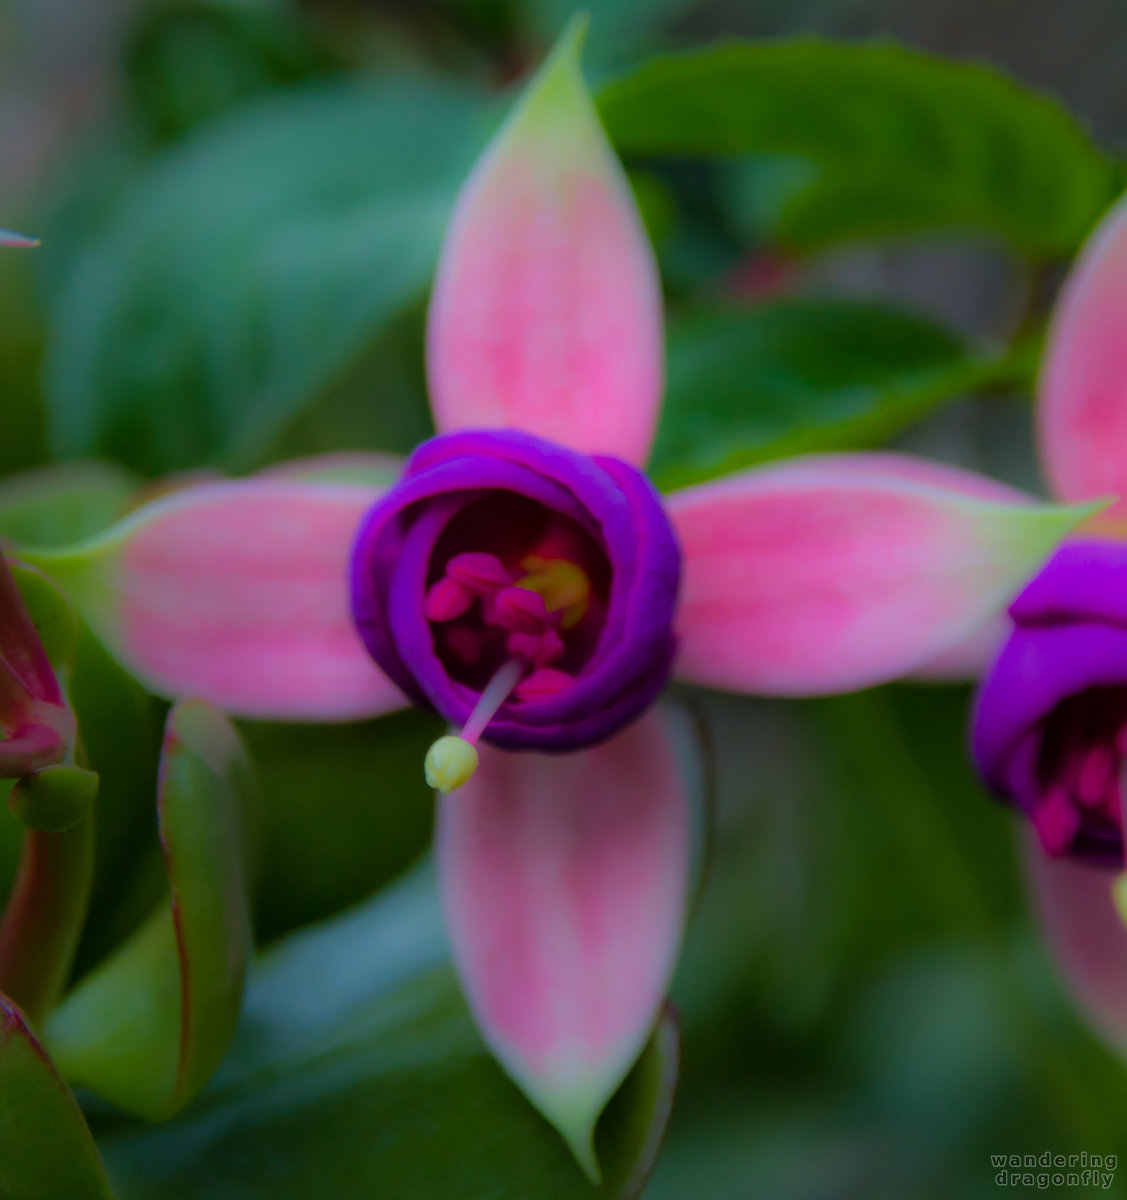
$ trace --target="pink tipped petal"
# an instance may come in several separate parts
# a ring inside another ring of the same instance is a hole
[[[852,690],[892,679],[914,670],[963,641],[1001,610],[1062,538],[1088,511],[1037,505],[1025,497],[996,496],[993,484],[976,496],[963,473],[935,467],[912,477],[903,459],[893,455],[886,470],[881,455],[825,455],[798,459],[676,492],[667,501],[684,553],[678,676],[686,681],[737,691],[800,695]]]
[[[1042,366],[1038,410],[1040,448],[1048,477],[1059,496],[1072,501],[1108,495],[1127,496],[1127,199],[1113,209],[1084,248],[1057,301]],[[1127,516],[1127,501],[1122,501],[1111,511],[1114,516]]]
[[[573,24],[484,155],[461,192],[446,238],[429,313],[428,370],[435,421],[440,433],[463,428],[515,427],[585,452],[612,454],[638,465],[645,461],[654,436],[662,386],[662,334],[660,286],[653,256],[625,175],[611,150],[581,76],[578,59],[582,29]]]
[[[598,1172],[591,1141],[596,1119],[647,1041],[659,1011],[678,953],[686,898],[689,849],[688,785],[672,745],[669,717],[654,711],[605,744],[569,755],[509,754],[481,745],[479,771],[467,785],[440,801],[438,851],[444,908],[464,989],[487,1043],[528,1096],[568,1140],[581,1164],[595,1178]]]
[[[789,461],[832,468],[834,478],[844,483],[853,480],[865,484],[875,477],[906,482],[1008,505],[1025,505],[1037,503],[1032,497],[1004,483],[965,468],[896,452],[875,451],[838,454],[812,455]]]
[[[349,611],[347,567],[354,530],[377,493],[365,486],[264,478],[199,485],[146,505],[107,533],[78,547],[36,553],[33,560],[58,580],[110,651],[154,692],[171,697],[191,696],[209,701],[234,715],[281,720],[347,720],[400,708],[406,701],[371,661],[354,630]]]
[[[441,623],[453,620],[462,615],[470,608],[474,600],[474,594],[452,578],[444,577],[434,583],[426,593],[423,609],[424,615],[428,621]]]
[[[1127,932],[1111,895],[1116,876],[1108,870],[1066,858],[1052,858],[1044,852],[1037,837],[1030,833],[1023,836],[1024,858],[1034,901],[1047,941],[1068,986],[1086,1017],[1121,1053],[1127,1053]]]
[[[520,699],[526,701],[549,698],[558,694],[574,684],[574,677],[565,672],[549,667],[540,667],[529,674],[515,687],[514,694]]]

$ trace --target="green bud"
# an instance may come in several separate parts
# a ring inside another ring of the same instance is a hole
[[[97,793],[99,778],[95,772],[64,764],[45,768],[18,780],[12,789],[9,800],[9,808],[18,820],[28,828],[44,832],[61,832],[74,826],[87,814]]]

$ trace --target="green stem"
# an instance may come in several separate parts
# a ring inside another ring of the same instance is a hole
[[[94,817],[90,812],[77,824],[64,832],[25,831],[19,871],[0,926],[0,990],[17,1003],[38,1027],[59,997],[69,975],[86,914],[92,882],[94,855]]]

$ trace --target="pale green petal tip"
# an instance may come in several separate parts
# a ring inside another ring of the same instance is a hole
[[[540,73],[547,75],[560,65],[565,65],[578,69],[582,51],[590,25],[590,15],[586,12],[579,12],[573,15],[554,45]]]
[[[577,1163],[593,1187],[602,1184],[602,1177],[594,1146],[594,1137],[598,1114],[593,1117],[588,1113],[551,1118],[556,1127],[571,1151]]]
[[[515,116],[519,120],[545,121],[575,113],[577,100],[582,108],[593,107],[582,76],[581,55],[589,24],[589,17],[584,12],[572,18],[529,85]]]
[[[1076,524],[1107,509],[1117,503],[1118,497],[1109,494],[1089,502],[1070,506],[1070,510],[1074,515]]]
[[[554,1085],[546,1084],[542,1080],[534,1084],[527,1080],[522,1084],[522,1089],[535,1106],[560,1134],[587,1179],[596,1187],[602,1183],[602,1174],[595,1150],[595,1133],[599,1119],[615,1089],[602,1075],[584,1077],[580,1075]]]
[[[1050,544],[1054,543],[1073,531],[1090,518],[1105,510],[1116,502],[1116,498],[1110,496],[1083,503],[1046,506],[1043,513],[1045,519],[1042,527]]]
[[[1042,503],[1008,508],[1003,519],[1012,522],[1014,540],[1011,544],[1015,556],[1040,555],[1051,551],[1066,537],[1091,517],[1109,506],[1115,500],[1102,498],[1096,501],[1073,504]]]

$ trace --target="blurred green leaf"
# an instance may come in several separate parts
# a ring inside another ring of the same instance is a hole
[[[125,67],[133,107],[157,140],[172,140],[256,95],[272,88],[297,85],[331,66],[331,57],[315,37],[315,28],[296,4],[281,0],[248,4],[238,0],[165,0],[145,8],[127,49]]]
[[[183,701],[169,715],[160,774],[159,823],[172,897],[171,906],[162,903],[136,935],[78,986],[50,1018],[47,1035],[53,1053],[67,1077],[147,1119],[164,1119],[179,1109],[203,1087],[226,1050],[237,1021],[251,945],[248,872],[249,768],[234,729],[218,711],[201,701]]]
[[[214,125],[141,172],[102,230],[80,256],[62,292],[46,367],[52,446],[59,456],[105,453],[141,470],[157,472],[221,460],[230,466],[258,462],[287,423],[316,399],[392,318],[424,291],[455,193],[484,138],[475,94],[453,85],[402,80],[374,85],[352,83],[300,91],[263,102]]]
[[[19,252],[6,250],[0,256],[0,378],[3,382],[3,436],[0,440],[0,474],[23,470],[46,459],[45,419],[39,380],[43,333],[43,316],[34,285],[35,273],[42,268],[42,251],[37,249]]]
[[[558,1135],[532,1109],[491,1059],[474,1030],[451,974],[443,968],[444,940],[433,879],[417,872],[361,910],[281,944],[259,966],[248,988],[245,1018],[229,1062],[194,1111],[160,1130],[135,1129],[109,1136],[103,1142],[113,1177],[128,1200],[283,1200],[375,1194],[409,1200],[456,1194],[460,1200],[555,1200],[637,1195],[639,1165],[647,1165],[668,1112],[676,1046],[675,1029],[666,1021],[601,1121],[597,1145],[609,1182],[599,1190],[588,1185]]]
[[[121,467],[93,460],[40,468],[20,473],[0,481],[0,538],[35,546],[65,545],[88,538],[108,527],[122,514],[130,497],[139,485],[137,479]]]
[[[943,402],[976,387],[1024,377],[1029,365],[1021,358],[991,356],[971,349],[956,335],[930,321],[884,305],[834,300],[787,300],[752,308],[696,313],[670,328],[668,351],[668,385],[651,470],[661,487],[674,488],[789,454],[872,445],[891,436]]]
[[[603,91],[599,104],[613,141],[622,152],[655,155],[797,155],[812,160],[821,173],[816,183],[791,195],[779,214],[778,237],[806,248],[846,239],[912,231],[963,229],[990,232],[1033,258],[1067,254],[1077,246],[1122,185],[1119,171],[1061,106],[984,65],[950,62],[885,42],[850,44],[804,38],[759,44],[731,42],[650,61]]]
[[[0,995],[0,1126],[0,1195],[6,1200],[112,1200],[112,1194],[92,1139],[77,1104],[15,1005]]]
[[[269,939],[303,923],[328,917],[369,894],[397,875],[428,845],[433,819],[433,792],[426,786],[422,765],[428,747],[443,730],[440,720],[410,709],[369,722],[331,726],[301,726],[247,722],[241,725],[268,803],[264,831],[261,881],[256,909],[260,936]]]

